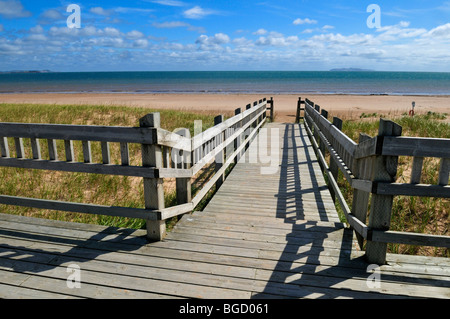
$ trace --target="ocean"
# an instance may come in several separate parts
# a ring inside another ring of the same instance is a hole
[[[317,94],[347,94],[370,95],[450,95],[450,73],[424,72],[385,72],[363,71],[219,71],[205,72],[65,72],[43,73],[0,73],[0,93],[130,93],[134,94],[147,93],[205,93],[230,94],[237,93],[296,94],[300,93]]]

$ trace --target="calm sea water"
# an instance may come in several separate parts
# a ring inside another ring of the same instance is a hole
[[[263,71],[251,72],[222,72],[108,72],[32,73],[0,74],[0,93],[30,92],[41,93],[45,92],[68,93],[84,92],[119,93],[261,93],[277,94],[286,93],[354,94],[423,95],[450,95],[450,73],[406,72],[342,72],[338,71],[308,72]]]

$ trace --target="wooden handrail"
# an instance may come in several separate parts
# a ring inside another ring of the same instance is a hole
[[[165,219],[192,211],[225,171],[244,151],[266,119],[267,104],[269,101],[273,112],[273,100],[268,101],[264,98],[248,106],[246,110],[220,123],[192,138],[184,133],[167,131],[159,127],[160,120],[159,113],[149,114],[140,119],[140,127],[99,126],[21,123],[0,123],[0,166],[61,171],[142,177],[144,181],[144,189],[145,209],[98,205],[12,196],[0,195],[0,203],[4,204],[66,211],[146,219],[147,225],[147,237],[151,240],[161,240],[165,234]],[[232,153],[226,155],[216,173],[191,200],[190,179],[212,160],[216,159],[215,155],[226,150],[230,144],[234,146]],[[164,207],[163,178],[176,178],[177,205],[170,207]],[[142,152],[142,165],[130,166],[128,146],[131,143],[141,144]],[[109,142],[120,142],[121,165],[111,165]],[[101,142],[102,156],[102,163],[92,163],[91,141]],[[83,162],[75,162],[73,141],[82,141]],[[64,140],[65,155],[62,160],[57,151],[56,140]],[[25,158],[24,139],[30,138],[32,158]],[[41,149],[41,140],[47,140],[48,148],[48,158],[42,158]],[[14,138],[15,157],[11,157],[8,138]],[[181,164],[170,155],[180,154]]]
[[[381,119],[380,124],[379,135],[374,138],[361,133],[359,143],[355,142],[343,133],[335,124],[343,122],[335,117],[332,124],[327,118],[328,112],[324,111],[320,112],[320,106],[305,98],[305,105],[304,124],[320,162],[324,173],[328,175],[329,185],[344,212],[348,223],[355,231],[362,249],[364,240],[368,241],[366,253],[369,262],[383,264],[386,256],[386,244],[390,242],[395,243],[444,247],[450,247],[450,236],[442,236],[389,231],[389,227],[393,196],[399,195],[450,198],[450,187],[448,183],[450,167],[450,139],[413,137],[401,137],[401,127],[395,123]],[[433,157],[441,159],[438,185],[419,184],[424,157]],[[342,171],[345,178],[354,190],[352,209],[348,207],[336,182],[336,173],[329,168],[325,160],[325,151],[328,151],[332,165]],[[414,156],[412,176],[410,183],[396,183],[397,157],[404,156]],[[373,194],[369,224],[366,224],[369,194]]]

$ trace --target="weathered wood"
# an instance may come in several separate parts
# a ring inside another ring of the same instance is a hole
[[[10,152],[7,138],[5,137],[0,137],[0,156],[3,157],[10,157]]]
[[[128,143],[122,142],[121,141],[120,146],[121,160],[121,164],[122,166],[126,166],[130,165],[129,154],[129,147]]]
[[[35,138],[32,138],[30,139],[32,151],[32,158],[35,159],[40,160],[41,158],[41,152],[40,143],[39,139]]]
[[[84,163],[92,163],[92,157],[91,146],[91,142],[89,141],[82,141],[82,145],[83,157]]]
[[[66,140],[64,141],[65,149],[66,161],[69,162],[73,162],[75,159],[73,141],[71,140]]]
[[[48,139],[47,142],[48,146],[49,158],[50,160],[54,160],[57,161],[58,159],[58,154],[57,149],[56,140],[52,139]]]
[[[383,195],[393,195],[416,196],[426,197],[445,198],[450,198],[450,185],[441,185],[419,184],[413,184],[391,183],[375,183],[372,191],[376,194]]]
[[[12,205],[45,209],[63,211],[112,216],[117,216],[133,218],[138,218],[146,220],[157,220],[160,215],[160,212],[156,210],[151,210],[123,207],[99,205],[79,203],[68,202],[52,200],[46,200],[14,196],[0,195],[0,203],[8,205]]]
[[[111,160],[110,155],[110,149],[109,142],[102,141],[101,143],[102,161],[103,164],[110,164]]]
[[[367,238],[368,231],[368,227],[355,216],[353,212],[351,212],[349,208],[331,171],[327,166],[325,159],[322,154],[317,143],[313,138],[313,136],[307,124],[305,126],[312,141],[313,146],[317,152],[318,156],[317,156],[329,178],[329,183],[334,192],[348,222],[351,227],[356,231],[358,236],[363,239]]]
[[[176,178],[176,194],[177,204],[179,205],[191,202],[192,198],[191,193],[191,177],[185,178]],[[185,168],[189,169],[191,166],[191,152],[183,151],[182,152],[181,156],[183,159],[182,163],[184,163],[185,167],[179,167],[181,168]],[[180,135],[190,139],[190,133],[189,129],[185,128],[177,131],[176,133]]]
[[[338,174],[339,168],[334,157],[330,155],[330,163],[329,168],[335,180],[339,179],[338,178]],[[342,129],[342,124],[343,124],[342,120],[336,117],[333,117],[333,125],[338,129],[341,131]],[[333,200],[335,200],[335,192],[333,188],[332,190],[330,190]]]
[[[352,214],[360,221],[365,225],[366,223],[370,193],[368,191],[364,191],[360,189],[354,188],[352,206]],[[356,169],[354,173],[356,178],[361,179],[370,179],[371,170],[364,169],[368,166],[372,166],[372,158],[363,158],[358,160],[355,166]],[[360,249],[363,249],[364,242],[364,238],[359,232],[356,235]],[[371,139],[371,137],[365,134],[359,134],[359,144]]]
[[[159,211],[165,208],[164,197],[163,178],[144,178],[144,194],[145,208],[151,210],[157,210]],[[162,159],[161,146],[155,145],[142,144],[142,163],[143,167],[149,167],[162,168]],[[166,226],[164,220],[158,220],[154,221],[146,221],[147,234],[147,238],[152,241],[158,241],[163,239],[166,234]],[[140,119],[140,126],[144,128],[160,128],[160,113],[151,113]]]
[[[385,136],[383,142],[382,155],[405,156],[433,157],[450,158],[450,139],[440,138],[407,137],[395,137]]]
[[[19,138],[15,137],[14,139],[15,143],[16,154],[16,158],[25,158],[25,154],[23,142],[23,138]]]
[[[420,182],[422,171],[423,163],[424,159],[425,158],[416,156],[413,160],[411,175],[410,182],[412,184],[419,184]]]
[[[275,121],[274,120],[274,104],[273,97],[272,97],[266,102],[270,104],[270,113],[269,117],[271,122]]]
[[[223,149],[219,151],[216,151],[215,160],[215,174],[218,174],[218,171],[220,171],[225,162],[225,155]],[[223,172],[219,178],[217,180],[215,184],[217,189],[221,188],[220,187],[223,183],[225,177],[224,172]],[[214,118],[214,124],[215,126],[223,122],[224,118],[224,116],[223,115],[219,115]],[[223,132],[220,132],[218,136],[215,138],[217,138],[219,143],[223,143],[226,139]]]
[[[439,172],[438,184],[442,186],[447,185],[448,185],[449,180],[450,166],[450,157],[446,158],[443,158],[441,159]]]
[[[373,194],[371,200],[371,205],[369,219],[369,226],[371,229],[384,231],[389,230],[390,224],[393,199],[393,195],[385,195]],[[397,172],[398,156],[375,156],[373,160],[373,164],[371,180],[375,182],[394,182],[396,177]],[[386,260],[387,244],[368,240],[366,248],[366,257],[370,263],[381,265],[385,264]],[[400,136],[402,131],[402,127],[391,121],[380,119],[380,123],[378,136]]]
[[[7,158],[0,158],[0,166],[9,167],[50,170],[70,172],[91,173],[97,174],[116,175],[131,176],[151,178],[156,177],[175,177],[181,175],[185,177],[190,176],[191,172],[190,170],[173,170],[159,169],[152,167],[132,166],[108,165],[93,163],[69,162],[64,161],[42,160]]]
[[[240,134],[235,138],[234,143],[234,150],[238,149],[240,146],[242,142],[243,138],[242,134]],[[235,158],[234,162],[236,163],[234,164],[238,163],[241,157],[241,153],[239,153]],[[235,130],[240,130],[243,124],[242,121],[241,121],[236,124],[238,125]],[[242,113],[241,108],[237,108],[236,110],[235,108],[235,115],[238,115]]]
[[[445,236],[428,234],[410,233],[406,232],[388,231],[381,231],[373,230],[371,233],[371,240],[375,242],[390,243],[427,246],[442,247],[450,248],[450,236]]]
[[[39,124],[17,123],[0,123],[0,132],[6,136],[11,137],[52,139],[61,140],[84,140],[95,141],[118,142],[153,144],[156,143],[156,131],[152,129],[140,127],[97,126],[52,124]]]

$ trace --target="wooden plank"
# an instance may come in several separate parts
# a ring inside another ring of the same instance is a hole
[[[376,230],[389,230],[391,218],[393,199],[393,195],[388,195],[372,194],[369,221],[369,228]],[[395,181],[397,172],[398,156],[374,156],[373,163],[371,180],[377,182],[386,182],[391,183]],[[386,260],[387,244],[368,240],[366,247],[366,257],[370,263],[381,265],[385,264]],[[380,119],[379,130],[378,136],[388,137],[401,135],[402,127],[391,121]]]
[[[410,182],[412,184],[419,184],[420,182],[422,171],[424,157],[415,156],[413,160],[411,175]]]
[[[359,221],[364,225],[366,224],[370,192],[372,191],[372,183],[373,182],[369,181],[363,186],[370,187],[370,189],[362,189],[362,187],[357,187],[362,185],[358,183],[365,179],[369,179],[372,172],[371,171],[373,162],[371,158],[362,158],[355,161],[355,176],[359,179],[352,181],[352,186],[354,188],[352,206],[352,212]],[[367,232],[365,237],[358,231],[356,235],[360,249],[363,250],[364,245],[364,241],[367,237]],[[359,137],[358,146],[367,141],[372,141],[371,137],[365,134],[360,134]]]
[[[446,158],[450,158],[450,139],[438,138],[409,137],[401,137],[385,136],[383,140],[382,155],[403,156],[435,157]]]
[[[214,176],[202,187],[202,190],[197,193],[191,202],[194,204],[194,207],[198,205],[198,204],[209,191],[215,183],[218,180],[228,167],[228,166],[234,162],[234,157],[245,148],[246,144],[255,136],[259,128],[265,123],[265,118],[250,134],[239,148],[233,152],[230,157],[220,169],[220,170],[216,172]]]
[[[191,139],[172,132],[159,128],[157,128],[157,144],[173,148],[179,149],[184,151],[191,152],[192,150]]]
[[[332,188],[333,188],[341,207],[346,217],[347,221],[352,227],[356,232],[362,236],[362,238],[367,238],[368,228],[366,225],[353,215],[348,206],[332,173],[329,169],[316,141],[313,139],[311,139],[313,145],[318,155],[319,160],[321,161],[324,168],[327,173],[330,184]],[[311,133],[308,127],[305,126],[309,134]],[[312,138],[312,135],[309,136]]]
[[[124,166],[129,166],[130,163],[129,158],[129,147],[128,143],[122,142],[120,144],[121,161],[121,165]]]
[[[437,247],[443,247],[450,248],[450,236],[435,235],[427,234],[414,233],[391,231],[381,231],[373,230],[371,236],[372,241],[387,243],[392,243],[412,245],[430,246]]]
[[[56,140],[52,139],[48,139],[47,141],[48,147],[49,156],[49,160],[55,160],[55,161],[59,160],[58,155],[57,149]]]
[[[439,175],[438,184],[442,186],[448,185],[449,180],[450,168],[450,157],[448,158],[442,158],[440,164]]]
[[[161,178],[143,178],[144,190],[144,200],[146,209],[160,211],[165,208],[164,196],[163,179]],[[144,167],[149,167],[162,168],[162,153],[161,146],[156,144],[152,145],[142,144],[141,148],[142,150],[142,163]],[[164,220],[156,220],[146,222],[147,238],[152,241],[158,241],[163,239],[166,234],[166,226]],[[160,113],[151,113],[141,118],[139,122],[141,127],[158,129],[160,126]]]
[[[19,138],[15,137],[14,139],[15,143],[16,154],[16,158],[25,158],[25,154],[23,142],[23,138]]]
[[[163,177],[173,177],[179,173],[184,175],[181,176],[190,176],[191,172],[190,170],[181,170],[163,169],[159,170],[153,167],[131,166],[111,165],[107,165],[96,163],[90,163],[72,162],[58,161],[10,158],[0,158],[0,166],[7,167],[14,167],[36,169],[86,173],[129,176],[133,176],[151,178],[158,176]]]
[[[249,133],[249,129],[253,123],[250,121],[246,123],[239,129],[234,131],[226,140],[219,142],[219,138],[214,140],[214,146],[206,151],[198,160],[196,164],[192,168],[194,176],[196,174],[206,165],[219,153],[227,147],[227,145],[232,143],[236,137],[241,136],[243,140],[247,141],[247,144],[249,140],[248,137]],[[261,112],[257,114],[261,114],[265,111],[261,111]]]
[[[82,146],[84,163],[92,163],[92,157],[91,146],[91,142],[89,141],[82,141]]]
[[[65,147],[66,161],[69,162],[73,162],[75,159],[73,141],[71,140],[65,140],[64,143]]]
[[[41,152],[40,143],[39,139],[36,138],[32,138],[30,139],[32,151],[32,158],[37,160],[41,160]]]
[[[46,209],[73,212],[114,216],[119,216],[133,218],[139,218],[147,220],[158,220],[160,217],[160,211],[148,209],[143,209],[124,207],[99,205],[91,204],[68,202],[52,200],[47,200],[14,196],[0,195],[0,203],[8,205],[13,205],[29,207],[33,207],[41,209]]]
[[[448,185],[443,186],[439,185],[421,184],[412,184],[390,183],[383,183],[375,183],[375,186],[373,190],[374,194],[385,195],[393,195],[416,196],[428,197],[445,198],[450,198],[450,186]]]
[[[10,153],[9,148],[8,141],[6,137],[0,137],[0,156],[3,157],[10,157]]]
[[[52,139],[61,140],[83,140],[96,141],[119,142],[153,144],[157,142],[156,137],[156,130],[150,128],[134,127],[104,126],[67,125],[59,124],[39,124],[17,123],[0,123],[0,130],[5,136],[12,137]]]
[[[109,142],[103,141],[101,143],[102,161],[103,164],[110,164],[111,160],[110,155],[110,149]]]

